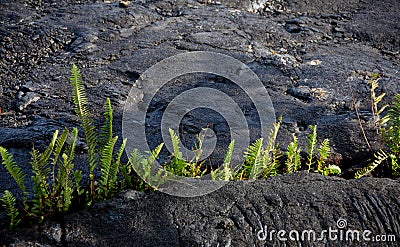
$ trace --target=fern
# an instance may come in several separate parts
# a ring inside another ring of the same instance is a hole
[[[382,131],[383,139],[390,152],[391,156],[392,166],[392,172],[395,177],[399,176],[398,166],[400,157],[400,94],[396,95],[391,107],[388,111],[386,118],[388,119],[387,124]]]
[[[103,149],[101,152],[101,157],[100,159],[101,163],[101,167],[100,171],[101,175],[99,183],[99,192],[100,196],[104,195],[106,199],[107,198],[111,197],[110,190],[110,173],[112,172],[113,156],[113,150],[115,145],[118,138],[117,136],[113,138],[112,138]]]
[[[291,173],[298,170],[299,169],[301,164],[300,162],[301,158],[300,153],[300,148],[298,148],[298,140],[293,132],[293,141],[288,145],[287,152],[286,151],[287,158],[285,163],[286,167],[286,173]]]
[[[2,163],[6,169],[8,171],[15,181],[20,189],[24,197],[25,197],[26,192],[25,191],[25,187],[24,183],[25,177],[26,176],[22,171],[17,165],[13,159],[12,155],[3,147],[0,146],[0,154],[2,158]]]
[[[46,212],[50,210],[49,207],[53,206],[50,200],[49,202],[50,196],[50,189],[48,184],[46,180],[50,173],[49,168],[45,169],[40,162],[40,153],[36,149],[32,149],[31,154],[31,161],[32,169],[33,173],[32,180],[34,184],[34,194],[33,205],[31,210],[34,215],[38,217],[45,215]]]
[[[166,170],[176,175],[181,176],[185,176],[185,169],[187,165],[187,162],[183,159],[183,155],[181,151],[180,152],[179,142],[179,138],[172,129],[169,129],[169,131],[173,147],[173,155],[172,153],[173,158],[165,167]]]
[[[117,180],[118,172],[121,168],[122,167],[121,160],[127,141],[127,139],[125,138],[122,143],[116,155],[114,163],[112,165],[110,172],[110,190],[112,191],[116,190],[117,184]]]
[[[390,156],[392,164],[392,176],[397,177],[399,177],[400,175],[400,165],[399,165],[397,157],[395,155],[391,154]]]
[[[282,121],[282,116],[280,116],[277,122],[273,124],[273,128],[271,131],[268,139],[268,143],[267,147],[263,152],[262,162],[264,171],[263,172],[263,177],[267,177],[274,176],[277,174],[277,170],[280,165],[280,163],[279,159],[280,159],[282,155],[280,151],[276,142],[277,135]]]
[[[230,165],[231,159],[233,153],[234,145],[234,140],[232,140],[228,147],[226,154],[224,158],[224,163],[223,161],[222,169],[219,169],[211,171],[211,176],[213,180],[221,180],[228,181],[233,179],[233,173],[232,169]]]
[[[318,149],[319,155],[317,171],[322,172],[325,164],[326,159],[328,158],[330,154],[330,150],[329,141],[328,139],[325,139],[321,144],[319,148]]]
[[[66,212],[69,208],[73,197],[72,195],[74,191],[74,183],[71,178],[71,174],[73,171],[74,166],[73,161],[75,154],[75,150],[77,139],[78,131],[75,127],[71,133],[71,138],[68,143],[67,147],[65,149],[65,153],[62,154],[63,161],[61,167],[61,169],[57,172],[61,175],[58,178],[58,185],[61,189],[58,201],[58,210],[62,212]]]
[[[69,132],[66,128],[60,136],[56,141],[54,151],[54,156],[52,159],[53,168],[52,175],[52,184],[55,185],[56,183],[56,171],[58,163],[58,160],[63,148],[66,141],[68,137]],[[56,186],[53,186],[53,193],[56,193]]]
[[[263,177],[267,177],[276,176],[278,172],[278,169],[281,164],[280,161],[281,156],[282,158],[282,154],[279,149],[277,143],[276,145],[271,152],[265,154],[264,156],[266,161],[262,162],[266,165],[264,165],[264,170]]]
[[[366,167],[363,168],[356,172],[355,177],[356,178],[360,178],[368,174],[373,171],[376,167],[386,160],[387,160],[388,156],[384,151],[380,150],[379,152],[374,155],[375,156],[375,160],[371,164]]]
[[[113,137],[113,130],[112,126],[113,120],[113,112],[110,99],[108,97],[104,105],[104,113],[103,111],[104,122],[100,129],[99,140],[99,144],[100,150],[107,145],[107,144]]]
[[[179,143],[179,138],[172,129],[169,129],[169,131],[173,147],[173,155],[176,159],[183,160],[183,155],[181,151],[180,150]]]
[[[0,200],[2,203],[2,205],[6,212],[7,216],[11,217],[10,218],[9,229],[11,230],[20,223],[20,219],[18,219],[19,213],[17,208],[16,207],[16,200],[15,198],[10,191],[6,190],[5,189],[3,197],[0,198]]]
[[[260,174],[262,174],[263,170],[262,158],[263,146],[262,148],[263,142],[263,138],[259,138],[261,139],[256,140],[253,144],[249,146],[246,153],[245,154],[245,166],[244,164],[245,173],[248,177],[250,179],[257,179]]]
[[[372,111],[374,120],[374,124],[376,128],[378,136],[381,132],[381,126],[388,120],[387,118],[381,119],[380,114],[389,106],[387,105],[382,106],[384,107],[379,108],[379,104],[382,100],[386,94],[384,93],[383,93],[378,96],[376,96],[376,92],[374,91],[378,88],[380,77],[379,79],[379,74],[373,74],[371,80],[367,83],[371,85],[370,92],[372,104]]]
[[[50,176],[51,172],[49,165],[49,161],[57,140],[58,134],[58,130],[56,130],[49,145],[43,153],[41,153],[37,150],[34,147],[31,152],[31,158],[30,165],[31,163],[33,173],[32,180],[34,183],[34,196],[33,203],[32,212],[38,216],[42,216],[46,214],[46,212],[53,210],[54,203],[52,200],[51,192],[52,192],[51,188],[47,181]]]
[[[164,171],[160,169],[154,167],[156,160],[164,144],[162,143],[147,156],[143,155],[136,149],[132,151],[128,158],[131,165],[137,169],[139,174],[141,174],[142,179],[156,189],[162,184],[166,181]]]
[[[316,148],[317,142],[317,126],[310,125],[311,132],[307,137],[307,149],[308,159],[307,161],[308,171],[310,171],[312,166],[314,163],[314,153]]]
[[[75,107],[74,109],[77,116],[81,123],[84,133],[88,148],[88,159],[89,177],[91,182],[90,187],[90,194],[92,200],[95,192],[94,174],[93,173],[97,165],[96,152],[97,141],[97,137],[95,133],[95,127],[90,113],[88,109],[88,102],[86,96],[84,84],[83,84],[80,72],[76,65],[73,65],[71,71],[70,83],[73,88],[72,96]]]

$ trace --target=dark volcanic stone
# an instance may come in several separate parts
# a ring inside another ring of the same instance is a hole
[[[380,234],[391,235],[399,240],[400,204],[398,199],[400,195],[399,182],[387,179],[364,178],[359,180],[346,180],[301,172],[284,176],[279,176],[256,182],[244,181],[233,182],[221,189],[209,195],[195,198],[180,198],[158,193],[124,192],[114,199],[96,204],[90,209],[65,216],[62,222],[48,221],[38,227],[34,236],[28,229],[20,229],[12,233],[7,232],[0,239],[1,243],[14,243],[16,247],[25,245],[34,246],[53,245],[76,246],[295,246],[299,245],[308,246],[310,241],[293,241],[288,238],[289,231],[296,230],[301,234],[305,230],[314,230],[318,239],[323,230],[337,230],[337,237],[340,238],[340,231],[359,231],[360,241],[335,240],[326,234],[325,239],[313,242],[318,246],[363,246],[371,242],[364,241],[362,235],[364,231],[372,231],[370,237]],[[286,231],[287,241],[279,241],[276,233],[279,229]],[[395,241],[382,243],[374,243],[374,246],[395,246]],[[263,235],[259,231],[263,228],[267,230],[267,239],[262,241]]]

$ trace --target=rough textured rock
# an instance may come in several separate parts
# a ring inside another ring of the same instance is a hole
[[[309,124],[318,124],[319,139],[328,138],[332,141],[332,160],[341,166],[347,177],[352,176],[353,169],[370,158],[372,153],[364,142],[354,109],[354,102],[359,105],[360,115],[368,137],[376,148],[367,81],[372,72],[379,72],[382,78],[377,93],[388,93],[384,103],[390,102],[400,90],[400,77],[398,71],[400,60],[399,49],[400,43],[399,4],[397,0],[373,1],[280,1],[136,0],[121,4],[117,1],[24,0],[0,1],[0,145],[11,149],[27,172],[27,153],[32,144],[43,149],[55,129],[79,125],[74,117],[68,81],[70,67],[74,62],[81,69],[87,85],[88,97],[97,121],[105,98],[110,96],[115,112],[115,131],[121,136],[122,109],[130,90],[140,75],[155,63],[173,55],[189,51],[212,51],[232,56],[249,66],[259,77],[271,96],[277,116],[284,115],[278,139],[283,150],[291,140],[291,133],[296,133],[303,147]],[[69,243],[84,245],[92,241],[99,244],[127,243],[141,239],[151,247],[153,242],[162,245],[222,245],[243,246],[253,242],[258,220],[277,228],[314,226],[319,229],[335,225],[338,217],[343,216],[353,228],[370,228],[378,233],[385,231],[398,234],[398,183],[390,180],[367,179],[358,181],[322,178],[317,176],[292,175],[286,178],[282,176],[258,183],[236,183],[208,197],[189,199],[174,198],[158,193],[145,195],[143,199],[123,203],[121,198],[101,204],[96,208],[66,217],[65,222],[51,223],[40,230],[39,241],[44,244]],[[152,147],[162,142],[159,125],[161,114],[171,99],[183,90],[198,86],[210,86],[232,95],[248,118],[253,140],[259,136],[258,118],[249,98],[229,81],[215,76],[197,75],[177,78],[166,85],[154,99],[148,113],[148,130],[149,142]],[[202,127],[211,126],[220,138],[212,163],[219,163],[229,142],[228,127],[221,117],[206,111],[191,112],[182,122],[183,133],[189,144]],[[1,189],[16,190],[5,170],[0,166]],[[104,229],[116,229],[115,235],[103,239]],[[40,238],[43,234],[50,236],[50,240]],[[132,220],[129,224],[121,216]]]
[[[0,240],[6,243],[14,243],[14,246],[140,246],[311,246],[311,242],[315,246],[396,246],[396,242],[372,242],[364,241],[362,235],[365,230],[373,232],[368,237],[384,234],[399,239],[400,205],[399,198],[400,194],[398,181],[386,179],[366,178],[358,180],[346,180],[301,172],[284,176],[279,176],[256,182],[232,182],[220,190],[206,196],[188,199],[170,196],[158,192],[148,193],[125,191],[114,199],[96,204],[90,209],[65,216],[62,221],[49,221],[35,227],[36,231],[21,228],[14,233],[6,233]],[[330,229],[338,231],[336,237],[340,238],[341,230],[345,236],[347,231],[360,231],[360,241],[335,241],[326,234],[326,240],[314,241],[291,241],[288,235],[291,230],[299,231],[301,237],[303,230],[314,230],[317,238],[321,237],[321,231]],[[285,230],[287,241],[279,241],[276,232],[270,235],[272,230]],[[259,231],[264,227],[268,235],[266,240],[262,240],[263,236]]]
[[[105,97],[110,97],[117,115],[121,116],[121,110],[130,89],[140,74],[160,60],[187,51],[213,51],[233,56],[249,66],[261,79],[271,96],[277,115],[283,115],[283,124],[279,138],[283,150],[290,141],[292,131],[304,139],[310,124],[317,124],[321,138],[330,138],[333,148],[334,159],[345,169],[372,155],[362,137],[353,106],[353,98],[360,107],[367,134],[373,144],[376,138],[371,123],[369,92],[366,81],[372,72],[379,72],[382,76],[380,91],[388,93],[386,103],[399,91],[399,24],[395,21],[399,17],[396,11],[397,1],[387,0],[381,3],[374,1],[343,1],[332,3],[313,1],[306,4],[302,2],[267,1],[285,7],[281,11],[252,13],[207,1],[134,1],[123,7],[115,1],[102,2],[84,1],[77,3],[65,1],[42,1],[38,3],[30,1],[2,2],[1,71],[2,94],[0,100],[2,127],[28,128],[37,124],[29,116],[39,116],[57,121],[63,126],[65,118],[71,116],[72,109],[68,79],[70,65],[75,62],[82,70],[90,101],[97,114],[100,110]],[[178,78],[167,85],[155,99],[148,113],[150,117],[148,130],[149,142],[153,147],[162,141],[159,131],[159,118],[169,101],[177,95],[176,89],[214,85],[217,90],[223,90],[227,82],[219,78],[207,77],[193,78]],[[190,144],[196,133],[214,118],[203,119],[197,114],[189,114],[183,121],[184,134]],[[218,164],[230,138],[221,138],[213,157]],[[227,136],[228,127],[217,118],[213,129],[222,136]],[[237,98],[243,111],[252,107],[242,91]],[[258,119],[255,111],[249,111],[247,120],[251,126],[257,126]],[[221,1],[229,5],[238,7],[238,1]],[[268,3],[264,1],[253,1],[253,3]],[[120,119],[117,117],[117,132]],[[257,131],[252,137],[257,139]]]

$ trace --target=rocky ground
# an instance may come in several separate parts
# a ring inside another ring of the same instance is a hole
[[[284,116],[278,139],[283,150],[291,140],[291,133],[297,133],[303,144],[310,124],[318,124],[319,139],[329,138],[332,146],[332,161],[341,166],[345,177],[351,177],[355,168],[365,164],[372,155],[363,138],[354,109],[354,103],[359,106],[360,116],[371,144],[377,149],[376,136],[373,127],[369,89],[367,82],[371,73],[378,72],[382,77],[377,93],[386,92],[385,102],[390,102],[400,90],[399,80],[400,46],[399,2],[395,0],[375,1],[370,0],[334,1],[241,1],[227,0],[223,1],[137,0],[122,4],[116,1],[22,0],[0,1],[0,145],[10,149],[23,164],[32,145],[41,148],[45,146],[55,129],[77,126],[78,122],[74,116],[68,77],[73,62],[81,69],[92,109],[98,117],[105,98],[111,98],[116,118],[115,127],[117,134],[121,135],[122,110],[129,92],[138,77],[151,66],[165,58],[188,51],[212,51],[232,56],[249,66],[258,76],[268,91],[277,115]],[[104,207],[82,212],[67,218],[68,227],[60,226],[63,232],[78,231],[77,235],[64,234],[58,244],[85,244],[89,241],[110,246],[116,238],[101,238],[100,224],[124,224],[117,220],[113,223],[108,214],[101,216],[101,212],[117,207],[126,207],[159,220],[153,221],[131,215],[132,227],[115,234],[126,235],[126,231],[135,232],[130,237],[147,241],[148,246],[163,244],[189,246],[213,246],[217,243],[226,245],[224,236],[234,228],[229,238],[233,246],[246,246],[254,237],[246,237],[247,230],[254,233],[257,223],[252,221],[253,214],[238,210],[238,214],[249,227],[240,228],[241,224],[232,219],[232,226],[209,232],[209,223],[228,213],[229,194],[249,194],[249,198],[244,197],[241,208],[268,208],[264,200],[257,200],[249,191],[257,187],[260,198],[273,195],[267,185],[259,182],[250,185],[237,183],[224,189],[224,193],[187,201],[156,193],[134,202],[135,206],[116,200],[97,206]],[[358,181],[317,178],[317,184],[327,195],[321,194],[320,206],[313,206],[310,197],[313,191],[304,185],[286,201],[281,198],[295,189],[286,178],[276,178],[282,182],[277,198],[271,200],[279,210],[265,212],[266,222],[280,226],[302,226],[297,219],[282,218],[296,215],[321,227],[333,223],[340,215],[320,217],[334,210],[355,212],[348,218],[355,227],[364,225],[399,233],[396,223],[382,223],[389,218],[399,220],[395,209],[398,205],[396,190],[382,189],[397,186],[397,181],[369,179]],[[179,78],[167,84],[152,103],[149,111],[147,136],[151,147],[162,142],[159,125],[161,113],[180,89],[195,86],[210,86],[228,93],[235,86],[224,78],[201,76]],[[182,124],[185,134],[189,138],[211,123],[220,141],[213,158],[217,164],[228,142],[226,135],[228,127],[220,117],[199,112],[187,115]],[[234,98],[247,116],[253,140],[258,133],[256,112],[240,90]],[[178,210],[165,212],[165,220],[159,219],[154,208],[142,207],[156,201]],[[186,206],[195,202],[213,213],[212,205],[225,205],[228,209],[216,209],[217,215],[201,216],[200,210]],[[0,167],[0,191],[7,189],[16,190],[6,172]],[[87,230],[88,216],[93,217],[94,231]],[[368,194],[369,188],[379,191],[379,200]],[[198,226],[193,226],[183,220],[198,221],[203,218],[204,222]],[[335,189],[338,185],[346,187],[344,197]],[[285,205],[304,202],[306,206],[294,208]],[[295,174],[291,179],[304,179],[313,185],[314,178],[299,178]],[[79,149],[84,151],[85,145],[81,141]],[[58,241],[53,239],[48,242],[38,242],[53,244]]]

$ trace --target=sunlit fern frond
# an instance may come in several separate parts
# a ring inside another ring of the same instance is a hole
[[[317,147],[316,148],[317,142],[317,126],[310,125],[311,132],[307,137],[307,151],[308,159],[307,161],[308,171],[310,171],[312,166],[314,162],[314,154]]]
[[[259,176],[263,171],[262,157],[263,147],[263,138],[260,138],[248,147],[246,152],[245,153],[245,162],[244,169],[247,170],[246,173],[247,174],[249,179],[257,179]]]
[[[286,173],[291,173],[298,170],[299,169],[301,164],[300,163],[301,158],[300,155],[300,150],[298,146],[298,140],[294,133],[293,134],[293,140],[288,146],[286,154],[287,157],[285,163],[286,169]]]
[[[86,97],[86,93],[84,83],[83,83],[80,71],[75,64],[73,65],[71,71],[70,83],[73,89],[72,96],[75,107],[74,108],[76,114],[81,123],[84,133],[88,148],[89,172],[92,174],[97,164],[96,156],[97,138],[94,125],[93,120],[88,108],[88,102]]]
[[[103,123],[100,129],[99,140],[99,149],[101,150],[113,137],[113,110],[111,104],[111,102],[109,98],[107,98],[104,105],[103,115],[104,119]]]
[[[389,156],[383,151],[381,149],[379,152],[374,155],[375,156],[375,160],[372,163],[356,172],[355,177],[356,178],[360,178],[370,173],[371,172],[378,166],[383,162],[388,159]]]
[[[176,159],[181,160],[183,160],[183,155],[181,151],[180,150],[179,144],[180,144],[179,138],[175,132],[171,129],[169,129],[169,131],[173,147],[173,155]]]

